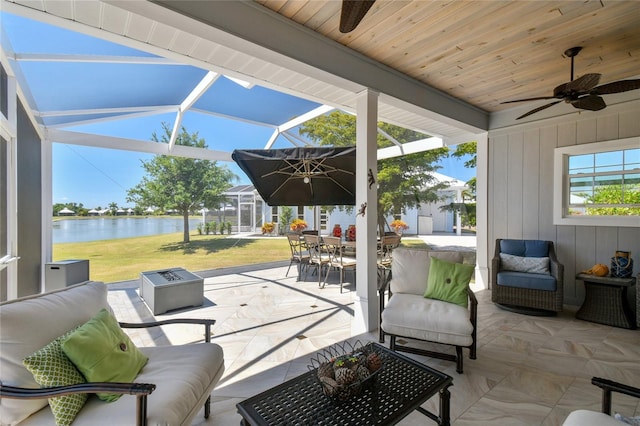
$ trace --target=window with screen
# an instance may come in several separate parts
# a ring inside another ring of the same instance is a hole
[[[630,138],[619,140],[557,148],[555,153],[554,224],[582,224],[589,225],[636,226],[640,225],[640,138]]]

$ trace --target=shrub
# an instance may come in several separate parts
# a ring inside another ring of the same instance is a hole
[[[261,230],[263,235],[266,234],[271,234],[273,231],[275,227],[274,223],[270,222],[268,223],[263,224]]]
[[[298,232],[300,232],[307,228],[308,226],[306,221],[301,219],[294,219],[290,226],[291,231]]]
[[[393,221],[392,221],[390,225],[389,226],[396,232],[402,231],[408,229],[409,227],[404,221],[397,219]]]

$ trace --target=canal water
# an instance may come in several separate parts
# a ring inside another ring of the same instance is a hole
[[[80,242],[135,237],[179,232],[183,232],[183,217],[164,218],[150,217],[133,218],[123,217],[116,218],[110,217],[100,217],[85,219],[66,219],[54,221],[52,225],[52,237],[53,243]],[[195,232],[198,224],[202,223],[202,219],[190,218],[189,232]]]

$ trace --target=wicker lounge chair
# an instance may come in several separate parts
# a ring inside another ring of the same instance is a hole
[[[495,255],[492,260],[491,277],[491,283],[492,301],[505,309],[525,314],[536,315],[552,315],[563,310],[563,284],[564,266],[558,261],[554,248],[553,242],[540,240],[520,240],[496,239]],[[541,272],[531,265],[539,260],[541,264],[548,258],[548,272]],[[523,268],[508,266],[504,255],[510,256],[516,262],[522,262]]]

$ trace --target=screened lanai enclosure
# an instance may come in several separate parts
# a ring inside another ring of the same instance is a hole
[[[212,208],[208,208],[204,215],[204,222],[231,223],[233,230],[242,233],[257,232],[264,223],[264,215],[268,208],[255,189],[252,185],[239,185],[231,188],[225,192],[226,202]]]

